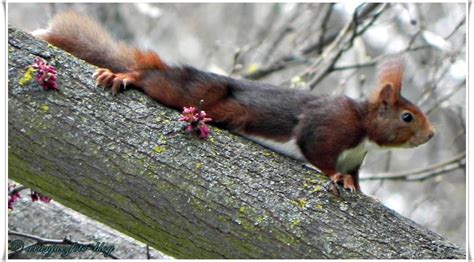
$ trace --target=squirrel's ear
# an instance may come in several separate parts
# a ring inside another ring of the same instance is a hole
[[[373,94],[370,101],[374,103],[379,102],[384,102],[389,104],[393,104],[398,101],[400,96],[403,78],[403,63],[401,58],[394,58],[387,60],[380,65],[378,71],[378,87]]]
[[[375,104],[380,104],[382,103],[386,105],[394,105],[399,99],[400,94],[398,93],[396,89],[392,83],[388,82],[389,83],[386,83],[375,91],[371,98],[371,102]]]

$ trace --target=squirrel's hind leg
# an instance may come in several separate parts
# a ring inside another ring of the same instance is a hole
[[[113,96],[120,92],[121,87],[125,88],[124,89],[133,87],[134,88],[140,87],[138,81],[139,77],[139,73],[134,71],[122,73],[114,73],[110,70],[105,68],[100,68],[96,70],[93,76],[96,77],[96,85],[100,85],[104,87],[111,87],[112,92]]]

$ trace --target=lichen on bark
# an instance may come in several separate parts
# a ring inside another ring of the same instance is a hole
[[[19,30],[9,27],[8,94],[9,165],[8,169],[10,178],[53,197],[57,201],[102,222],[177,258],[465,258],[465,251],[438,235],[403,217],[367,196],[343,191],[340,199],[325,191],[328,178],[303,168],[302,163],[275,153],[227,131],[212,128],[212,138],[205,142],[183,133],[178,112],[162,106],[137,91],[128,91],[113,98],[108,91],[95,87],[92,75],[94,67]],[[45,91],[33,81],[22,86],[18,82],[36,56],[42,57],[57,68],[59,91]]]

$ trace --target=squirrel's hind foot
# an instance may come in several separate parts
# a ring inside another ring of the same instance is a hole
[[[93,76],[96,77],[96,86],[99,85],[105,87],[111,87],[112,94],[115,95],[120,92],[122,86],[124,90],[128,87],[136,86],[137,80],[137,73],[133,72],[121,73],[114,73],[110,70],[105,68],[100,68],[95,71]]]

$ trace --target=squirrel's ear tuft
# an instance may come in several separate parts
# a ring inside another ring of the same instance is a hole
[[[400,57],[395,57],[390,59],[385,60],[382,64],[379,65],[378,70],[378,86],[380,87],[385,85],[390,82],[394,88],[396,92],[400,93],[402,85],[403,79],[403,74],[404,70],[403,61]]]
[[[378,81],[377,88],[372,95],[371,100],[372,103],[378,103],[383,102],[387,104],[393,104],[397,102],[400,96],[402,83],[403,79],[403,74],[404,68],[402,58],[397,57],[386,60],[378,67]]]

